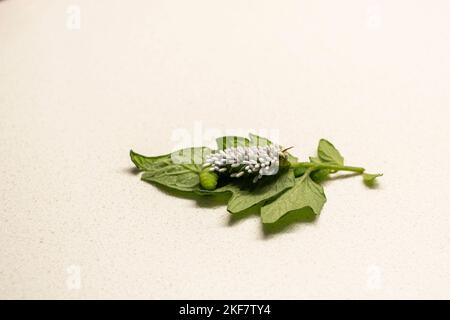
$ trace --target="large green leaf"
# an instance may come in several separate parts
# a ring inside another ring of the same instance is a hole
[[[198,164],[202,164],[207,155],[211,153],[210,149],[206,147],[194,147],[190,148],[181,149],[171,153],[159,156],[145,156],[137,153],[130,149],[130,157],[132,161],[138,169],[142,171],[153,170],[159,166],[163,166],[171,162],[188,164],[191,163]]]
[[[139,169],[144,171],[141,179],[145,181],[157,183],[176,190],[193,192],[199,188],[199,175],[204,158],[212,151],[208,148],[204,147],[198,148],[188,148],[176,151],[170,154],[158,157],[146,157],[131,151],[130,154],[132,160]]]
[[[282,194],[273,201],[265,205],[261,209],[261,217],[263,223],[274,223],[287,213],[307,207],[311,208],[315,214],[319,214],[326,201],[326,198],[322,187],[311,179],[308,172],[295,180],[295,185]]]
[[[144,156],[135,152],[132,150],[130,150],[130,157],[132,161],[138,169],[142,171],[149,170],[153,170],[155,162],[167,160],[170,160],[170,154],[167,154],[159,156],[150,157]]]
[[[199,175],[198,170],[195,165],[186,165],[170,164],[161,169],[154,172],[147,171],[143,173],[141,179],[148,182],[154,182],[165,186],[174,189],[181,191],[193,191],[197,189],[199,184]]]
[[[214,190],[204,190],[200,189],[195,193],[202,195],[208,195],[226,193],[231,193],[231,196],[228,202],[227,210],[231,213],[239,213],[250,208],[266,202],[280,194],[294,185],[295,177],[292,170],[283,170],[274,176],[265,176],[263,179],[259,180],[257,184],[249,183],[239,183],[236,181],[225,185]]]
[[[264,203],[280,194],[284,191],[292,187],[293,187],[295,178],[294,175],[293,170],[284,170],[279,172],[276,176],[267,176],[262,179],[255,185],[238,189],[231,190],[233,194],[228,203],[227,210],[232,213],[238,213],[257,205]]]

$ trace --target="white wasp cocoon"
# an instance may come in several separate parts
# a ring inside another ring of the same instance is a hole
[[[223,173],[228,172],[232,178],[237,178],[242,177],[245,173],[253,175],[254,174],[253,182],[257,182],[263,175],[274,175],[278,172],[279,158],[282,153],[281,147],[277,145],[273,144],[268,146],[257,146],[243,147],[241,146],[218,151],[207,156],[205,162],[204,167],[212,166],[209,170]]]

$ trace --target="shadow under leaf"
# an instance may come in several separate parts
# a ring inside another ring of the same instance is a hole
[[[243,211],[239,213],[230,214],[228,221],[228,226],[233,226],[239,223],[239,222],[252,216],[258,216],[260,215],[260,211],[261,205],[257,205],[257,206],[252,207]]]
[[[137,168],[135,167],[129,167],[131,168],[127,168],[123,169],[123,172],[134,175],[137,175],[142,172]]]
[[[232,193],[226,193],[228,192],[206,195],[200,195],[192,192],[176,190],[155,182],[143,181],[158,188],[162,192],[169,196],[173,196],[186,199],[193,200],[198,207],[205,208],[225,207],[224,210]],[[310,208],[301,208],[303,209],[293,211],[287,214],[276,222],[272,224],[263,224],[263,236],[267,239],[278,233],[287,231],[300,223],[313,223],[317,217]],[[259,216],[262,205],[257,205],[238,213],[230,214],[227,224],[229,226],[233,226],[245,219],[255,216]],[[139,174],[140,172],[137,168],[127,169],[130,174]]]
[[[379,188],[379,184],[377,180],[368,181],[364,180],[363,181],[364,185],[369,188],[372,189],[377,189]]]
[[[348,179],[356,176],[361,175],[358,173],[346,173],[342,174],[337,174],[332,176],[328,176],[320,180],[316,181],[315,182],[325,185],[333,181],[340,180]]]

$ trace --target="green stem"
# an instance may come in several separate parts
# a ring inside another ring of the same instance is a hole
[[[295,168],[300,167],[311,168],[312,170],[313,171],[319,169],[329,169],[335,171],[349,171],[358,173],[362,174],[365,170],[365,169],[361,167],[348,166],[329,164],[324,163],[302,162],[296,162],[298,163],[293,163],[292,162],[291,167]]]

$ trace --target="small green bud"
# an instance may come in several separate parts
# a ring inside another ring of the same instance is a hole
[[[328,177],[331,172],[331,170],[327,169],[320,169],[312,172],[311,175],[310,174],[312,180],[316,182],[320,182],[324,180]]]
[[[295,177],[297,177],[301,176],[306,172],[307,168],[303,166],[299,166],[294,169],[294,173]]]
[[[207,167],[207,169],[202,170],[199,175],[200,183],[201,187],[207,190],[212,190],[216,189],[217,184],[218,180],[218,175],[214,172],[210,171]]]

